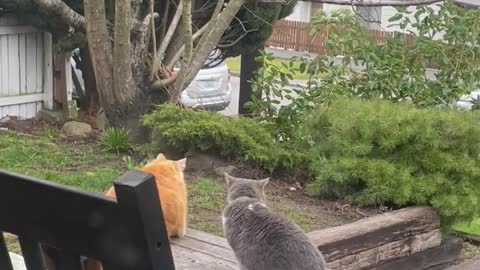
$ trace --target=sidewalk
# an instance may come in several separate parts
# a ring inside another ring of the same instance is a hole
[[[314,59],[317,55],[316,53],[302,52],[295,51],[291,50],[287,50],[278,48],[266,47],[264,52],[271,53],[272,53],[275,57],[285,59],[289,59],[296,56],[299,57],[304,57],[310,59]]]

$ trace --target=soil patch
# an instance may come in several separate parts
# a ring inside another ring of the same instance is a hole
[[[203,154],[197,154],[189,157],[185,174],[190,193],[190,222],[192,227],[222,236],[221,213],[225,199],[225,185],[223,176],[216,174],[214,168],[232,165],[237,168],[232,172],[232,176],[256,179],[267,177],[259,168],[244,163],[222,160],[212,156]],[[273,209],[296,223],[308,232],[348,223],[358,220],[367,216],[378,214],[379,210],[372,208],[358,208],[340,201],[334,201],[322,200],[308,196],[303,187],[303,178],[296,182],[294,178],[286,178],[272,177],[266,189],[268,203]],[[216,204],[222,207],[201,207],[205,204],[198,197],[197,186],[208,186],[221,191],[219,198],[208,198],[212,205]],[[221,200],[221,203],[214,203],[213,200]]]

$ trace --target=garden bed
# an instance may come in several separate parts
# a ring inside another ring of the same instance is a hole
[[[3,125],[19,133],[9,132],[0,132],[0,168],[57,182],[95,192],[102,192],[119,176],[128,170],[127,165],[121,160],[125,155],[118,155],[109,153],[100,149],[95,131],[90,137],[64,139],[58,138],[60,125],[47,123],[36,120],[29,120],[23,121],[11,120]],[[226,196],[224,186],[223,173],[226,169],[236,176],[254,178],[267,177],[263,171],[247,163],[232,161],[228,161],[204,154],[196,154],[189,156],[185,177],[188,183],[190,211],[189,222],[192,228],[222,236],[221,219],[221,212],[224,205]],[[307,195],[303,189],[304,183],[296,178],[286,177],[273,177],[267,189],[268,204],[277,211],[299,225],[307,232],[350,223],[382,212],[378,209],[371,208],[367,209],[349,205],[341,201],[320,200]],[[467,242],[458,262],[480,256],[480,248]],[[14,236],[7,236],[7,240],[13,249],[19,251]],[[132,153],[137,161],[141,161],[140,154]]]
[[[2,125],[15,132],[0,132],[0,168],[15,172],[45,179],[80,188],[89,191],[102,192],[119,176],[128,170],[122,159],[126,155],[117,155],[101,150],[94,133],[89,138],[75,138],[63,139],[59,138],[59,125],[51,124],[36,120],[12,120]],[[235,166],[232,174],[241,177],[261,178],[266,176],[261,170],[247,164],[223,160],[203,155],[192,155],[189,159],[185,176],[188,183],[190,210],[190,226],[195,229],[201,230],[218,235],[222,235],[221,221],[221,213],[226,197],[223,178],[217,169],[223,167]],[[268,202],[272,207],[298,224],[307,232],[352,222],[379,212],[374,209],[361,209],[340,202],[315,199],[305,194],[301,184],[290,178],[273,178],[267,189]]]

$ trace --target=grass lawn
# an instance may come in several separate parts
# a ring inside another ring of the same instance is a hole
[[[121,157],[99,150],[99,146],[91,143],[83,144],[56,143],[52,132],[46,132],[44,138],[40,137],[29,137],[12,133],[8,133],[0,132],[0,169],[6,170],[63,184],[94,192],[102,192],[109,187],[116,178],[122,174],[125,169],[122,164]],[[16,237],[10,234],[5,234],[5,238],[9,250],[15,253],[22,254]]]
[[[221,180],[217,180],[201,177],[194,180],[188,185],[189,197],[189,204],[190,222],[194,225],[196,229],[213,233],[220,236],[223,234],[221,224],[221,214],[225,204],[226,196],[226,191],[225,186],[220,183]],[[279,198],[267,192],[267,195],[272,199],[271,206],[277,211],[281,213],[286,217],[300,226],[306,231],[312,231],[316,226],[314,217],[291,201],[287,201],[286,198]]]
[[[240,61],[240,57],[235,57],[233,58],[229,58],[225,60],[225,62],[229,68],[231,72],[240,73],[240,67],[241,69]],[[287,65],[289,64],[290,60],[286,59],[284,59],[276,58],[274,61],[275,65],[282,69],[286,68],[281,64],[283,63]],[[294,80],[308,80],[309,78],[308,74],[296,72],[293,77]],[[298,68],[301,62],[297,61],[293,65]]]
[[[71,186],[77,187],[84,190],[102,192],[124,171],[120,157],[100,150],[98,146],[94,144],[58,144],[47,138],[26,137],[12,133],[0,133],[0,168],[6,170],[52,181]]]
[[[123,156],[107,152],[94,140],[73,143],[57,139],[59,133],[44,129],[42,134],[35,136],[28,136],[7,132],[0,132],[0,169],[6,170],[78,188],[87,191],[103,193],[112,183],[116,179],[125,172],[133,164],[125,164],[122,160]],[[190,156],[185,177],[189,193],[189,227],[222,236],[221,213],[225,205],[226,191],[223,177],[216,174],[210,167],[206,169],[197,166]],[[333,202],[320,203],[316,199],[306,196],[301,192],[291,192],[289,184],[273,181],[267,188],[267,196],[269,204],[273,209],[297,224],[307,231],[315,230],[347,223],[362,218],[357,213],[341,214],[337,213]],[[6,239],[11,250],[15,252],[19,252],[18,242],[14,236],[6,234]],[[247,168],[239,168],[243,173],[248,172]]]

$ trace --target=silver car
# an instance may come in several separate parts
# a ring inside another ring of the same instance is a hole
[[[477,105],[480,100],[480,89],[472,91],[471,90],[470,94],[467,94],[461,97],[456,103],[456,107],[463,110],[472,110],[473,105],[476,103],[477,103]]]
[[[196,109],[200,109],[212,111],[221,111],[228,107],[232,98],[232,89],[230,83],[230,73],[228,67],[223,61],[218,59],[215,52],[212,53],[196,76],[193,80],[182,93],[181,97],[181,101],[185,106]],[[74,95],[78,99],[78,94],[83,92],[84,86],[81,71],[76,68],[76,63],[72,56],[71,62],[76,78],[79,82],[82,89],[75,89]],[[174,68],[174,72],[178,71],[179,64]],[[78,49],[74,52],[79,53]]]
[[[232,88],[230,84],[230,73],[226,64],[221,60],[216,59],[214,54],[212,54],[193,80],[182,93],[181,98],[182,104],[191,108],[212,111],[221,111],[228,107],[232,98]],[[178,66],[173,70],[178,72]]]

